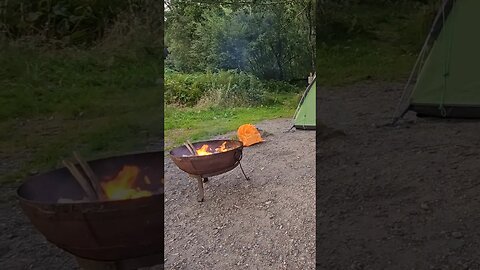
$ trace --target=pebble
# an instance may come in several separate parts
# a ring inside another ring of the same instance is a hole
[[[457,232],[453,232],[452,235],[454,238],[458,239],[463,238],[463,234],[461,232],[455,231]]]
[[[421,205],[420,205],[423,210],[429,210],[430,208],[428,204],[426,203],[421,203]]]

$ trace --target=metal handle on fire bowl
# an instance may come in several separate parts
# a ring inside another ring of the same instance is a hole
[[[243,157],[243,154],[242,149],[238,148],[240,149],[237,149],[234,155],[235,160],[239,162]]]
[[[237,149],[234,155],[234,157],[236,161],[239,165],[242,172],[246,180],[250,180],[250,178],[246,175],[242,166],[241,162],[240,162],[243,157],[243,153],[241,148],[240,148],[238,149]]]

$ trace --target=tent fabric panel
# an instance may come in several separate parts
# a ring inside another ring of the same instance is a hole
[[[308,89],[307,93],[303,101],[300,105],[300,107],[295,117],[294,122],[294,126],[301,128],[301,127],[316,126],[316,80]]]
[[[478,51],[480,48],[480,35],[476,35],[478,24],[472,23],[478,16],[477,11],[480,10],[480,1],[476,0],[463,0],[456,2],[447,19],[445,24],[432,49],[419,75],[411,100],[411,104],[424,104],[437,105],[437,110],[442,105],[454,104],[456,106],[474,106],[480,104],[480,54]]]

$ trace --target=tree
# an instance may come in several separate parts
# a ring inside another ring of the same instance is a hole
[[[168,3],[166,35],[166,41],[171,53],[170,67],[185,72],[212,70],[224,70],[235,69],[252,73],[264,79],[286,80],[297,77],[304,77],[313,70],[315,47],[313,20],[313,0],[287,1],[273,1],[267,6],[265,1],[248,1],[238,2],[222,1],[216,4],[205,1],[199,2],[191,0],[173,0]]]

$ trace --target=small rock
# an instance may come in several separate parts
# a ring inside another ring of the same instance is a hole
[[[421,205],[420,205],[423,210],[429,210],[430,208],[428,204],[424,202],[425,203],[421,203]]]
[[[452,241],[448,243],[449,248],[453,250],[457,250],[462,248],[465,244],[465,241],[464,240],[456,239],[457,240],[452,240]]]
[[[38,173],[38,171],[36,170],[32,170],[28,173],[31,175],[37,175]]]
[[[452,235],[454,238],[458,239],[463,238],[463,234],[461,232],[455,231],[457,232],[453,232]]]

